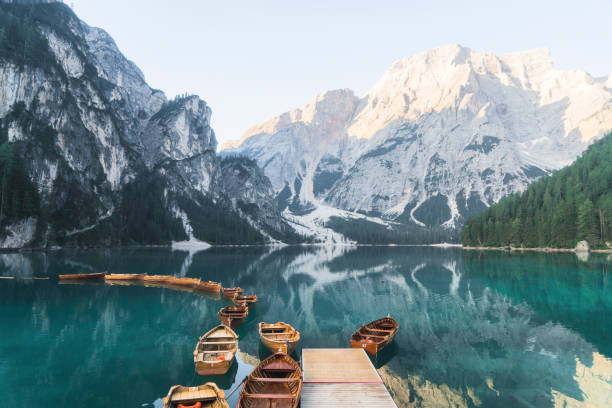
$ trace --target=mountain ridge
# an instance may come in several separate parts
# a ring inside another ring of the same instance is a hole
[[[90,27],[79,19],[67,5],[61,3],[11,4],[0,2],[0,79],[0,134],[4,156],[0,158],[0,173],[8,182],[2,191],[0,202],[0,247],[76,245],[168,244],[173,241],[198,240],[214,243],[263,243],[298,239],[276,209],[267,178],[254,166],[244,161],[224,162],[216,155],[217,141],[210,124],[211,108],[197,96],[185,95],[170,100],[147,84],[141,70],[121,53],[113,39],[102,29]],[[231,177],[233,171],[249,175],[242,178]]]
[[[243,155],[256,160],[270,178],[276,190],[304,205],[325,205],[342,210],[430,228],[458,229],[466,218],[513,192],[522,191],[529,183],[570,163],[592,142],[612,128],[612,94],[606,86],[583,71],[561,71],[554,68],[549,48],[541,48],[497,56],[452,44],[401,59],[389,69],[364,97],[356,99],[350,90],[338,90],[318,95],[302,108],[289,111],[246,131],[240,142],[224,146],[222,154]],[[313,107],[320,107],[322,111],[311,113],[309,117],[330,115],[341,121],[317,122],[302,119],[297,113]],[[352,94],[332,110],[319,101],[335,93]],[[354,113],[334,117],[338,111]]]

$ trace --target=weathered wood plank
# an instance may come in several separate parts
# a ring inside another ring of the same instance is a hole
[[[346,407],[397,408],[381,379],[364,350],[350,348],[352,349],[303,349],[302,354],[302,362],[304,382],[301,397],[301,408],[307,408]]]
[[[396,408],[395,404],[388,392],[384,384],[359,383],[343,384],[318,384],[308,383],[303,385],[301,397],[301,407],[306,408],[349,407]]]
[[[381,381],[380,377],[372,365],[366,354],[362,349],[351,348],[349,349],[304,349],[302,353],[302,362],[305,382],[346,382],[353,381],[366,382]]]

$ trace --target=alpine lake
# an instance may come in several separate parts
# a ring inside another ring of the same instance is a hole
[[[161,248],[77,250],[0,254],[0,404],[5,408],[32,406],[57,407],[162,407],[162,399],[174,383],[190,386],[212,381],[228,392],[238,385],[258,361],[270,354],[259,341],[257,323],[285,321],[300,331],[302,340],[293,356],[298,361],[302,347],[349,347],[350,336],[361,324],[389,314],[401,325],[396,338],[386,349],[371,359],[399,407],[612,407],[612,254],[594,254],[580,259],[573,253],[524,253],[464,251],[458,248],[404,247],[291,246],[285,247],[216,247],[193,253]],[[229,302],[223,298],[169,288],[99,283],[59,284],[58,274],[99,272],[165,274],[217,281],[227,287],[238,286],[260,298],[238,330],[240,353],[227,375],[202,377],[195,373],[192,353],[199,336],[218,324],[217,311]],[[230,407],[236,406],[239,390],[228,399]]]

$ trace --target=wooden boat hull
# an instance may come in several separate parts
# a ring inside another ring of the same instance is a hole
[[[213,375],[224,374],[228,371],[232,364],[238,349],[238,336],[229,326],[221,325],[212,329],[200,337],[193,353],[196,372],[201,375]]]
[[[363,348],[367,353],[371,355],[375,355],[377,354],[379,350],[379,346],[378,344],[373,342],[371,343],[366,343],[351,339],[351,347],[354,348]]]
[[[390,317],[379,319],[362,326],[351,336],[351,348],[361,348],[371,355],[375,355],[389,344],[394,338],[399,326],[395,320]]]
[[[249,375],[241,391],[237,406],[237,408],[264,408],[268,407],[281,408],[296,408],[300,401],[302,386],[302,373],[298,364],[284,353],[276,353],[262,361]]]
[[[216,282],[212,282],[211,281],[207,282],[201,282],[194,285],[194,288],[201,291],[219,293],[221,289],[221,284]]]
[[[112,280],[135,281],[144,280],[144,275],[140,274],[107,274],[105,277],[106,280]]]
[[[241,325],[246,320],[246,316],[236,317],[229,316],[225,315],[219,315],[218,313],[218,317],[219,321],[225,325],[234,329]]]
[[[283,343],[275,342],[270,342],[262,339],[262,342],[270,352],[274,353],[278,352],[282,352],[288,354],[292,354],[295,349],[299,341],[287,342]]]
[[[244,307],[224,307],[219,311],[217,315],[220,322],[227,326],[232,328],[232,329],[237,327],[245,321],[248,315],[248,308]]]
[[[59,275],[59,279],[62,280],[100,280],[105,278],[105,273],[89,273],[85,274],[65,274]]]
[[[222,375],[228,372],[233,362],[233,358],[232,360],[226,361],[220,364],[214,364],[206,362],[198,362],[195,364],[196,368],[196,372],[200,375]]]
[[[178,408],[178,404],[191,405],[201,402],[201,408],[229,408],[223,391],[219,389],[215,383],[207,383],[202,385],[193,387],[185,387],[178,385],[171,387],[167,395],[163,400],[163,408]]]
[[[291,354],[295,349],[300,339],[300,333],[290,325],[283,322],[279,322],[272,324],[268,324],[261,322],[259,324],[259,333],[262,343],[273,353],[281,352],[287,354]]]
[[[222,293],[223,296],[232,300],[236,293],[241,293],[244,291],[240,288],[236,287],[232,288],[223,288],[221,289]]]
[[[235,294],[233,298],[232,299],[233,303],[238,306],[245,306],[249,308],[249,309],[253,307],[256,303],[258,299],[256,295],[246,295],[244,296],[240,294]]]

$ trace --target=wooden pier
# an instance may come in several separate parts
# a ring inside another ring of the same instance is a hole
[[[393,408],[397,407],[369,358],[363,349],[350,348],[348,349],[303,349],[302,354],[303,384],[301,399],[301,408],[351,407]]]

